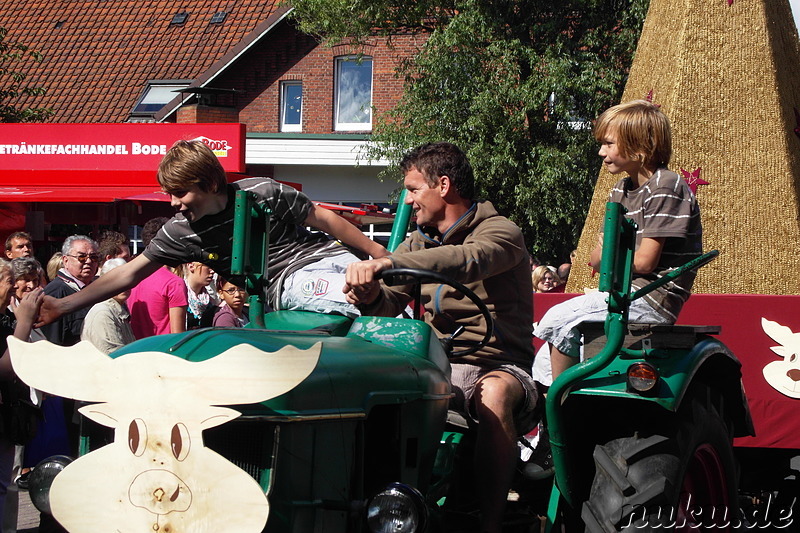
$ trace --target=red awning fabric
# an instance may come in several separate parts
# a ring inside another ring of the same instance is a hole
[[[85,186],[81,187],[69,186],[18,186],[12,187],[0,187],[0,202],[68,202],[72,203],[89,202],[97,202],[106,203],[120,200],[149,201],[169,201],[169,196],[162,192],[158,186]]]
[[[356,225],[379,224],[389,224],[393,223],[394,215],[377,210],[377,206],[373,209],[366,206],[359,208],[350,206],[314,201],[313,203],[317,206],[332,210],[347,220]]]

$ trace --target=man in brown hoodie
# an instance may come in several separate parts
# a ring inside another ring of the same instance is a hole
[[[411,299],[410,286],[389,287],[375,280],[375,273],[391,268],[421,268],[440,272],[466,285],[486,303],[494,319],[493,334],[488,344],[473,355],[451,359],[454,399],[450,406],[478,422],[476,454],[476,483],[481,509],[481,532],[500,532],[506,498],[518,455],[515,439],[535,426],[533,411],[539,398],[530,374],[534,354],[531,342],[532,292],[529,258],[521,232],[515,224],[498,214],[490,202],[474,200],[474,175],[465,154],[453,144],[440,142],[419,146],[400,161],[407,193],[406,201],[415,209],[417,229],[391,256],[349,264],[344,291],[349,302],[357,305],[364,315],[397,316]],[[460,326],[466,328],[460,338],[466,340],[481,340],[486,332],[485,321],[477,308],[465,298],[454,298],[449,286],[423,285],[421,298],[425,311],[424,320],[441,333],[450,335]]]

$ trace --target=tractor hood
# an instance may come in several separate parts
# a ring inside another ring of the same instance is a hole
[[[237,407],[243,415],[281,421],[333,418],[363,418],[374,405],[405,403],[418,400],[438,402],[451,396],[449,382],[449,363],[438,339],[428,325],[414,320],[376,317],[363,317],[355,320],[349,328],[339,320],[337,328],[318,328],[302,331],[259,329],[206,328],[185,333],[151,337],[134,342],[112,353],[114,359],[124,354],[148,351],[162,352],[191,361],[197,362],[212,358],[237,344],[249,344],[265,352],[263,364],[270,365],[270,354],[288,345],[305,350],[317,343],[322,343],[319,361],[312,374],[290,392],[261,403]]]

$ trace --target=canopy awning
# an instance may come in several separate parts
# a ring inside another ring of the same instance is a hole
[[[159,187],[137,186],[99,186],[95,185],[82,187],[68,186],[34,186],[0,187],[0,202],[68,202],[72,203],[91,202],[98,202],[107,203],[121,200],[146,201],[169,201],[169,196],[162,192]]]
[[[362,207],[357,207],[314,201],[314,205],[328,209],[335,212],[347,220],[356,225],[379,224],[392,224],[394,219],[394,214],[382,211],[378,206],[362,204]]]

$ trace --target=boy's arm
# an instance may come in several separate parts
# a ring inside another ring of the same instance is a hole
[[[637,250],[635,251],[633,261],[633,274],[648,274],[654,271],[658,264],[666,237],[656,238],[643,237]]]
[[[323,231],[339,240],[343,243],[353,247],[369,255],[374,258],[378,258],[390,255],[385,247],[376,242],[371,240],[354,226],[338,215],[329,210],[312,205],[304,223],[319,230]]]
[[[654,271],[658,264],[665,240],[665,238],[655,238],[643,237],[638,248],[634,254],[633,274],[648,274]],[[603,239],[603,235],[600,233],[598,243],[591,253],[590,258],[590,265],[594,270],[599,272],[602,253]]]
[[[39,312],[39,318],[35,325],[37,327],[51,323],[61,316],[105,300],[131,288],[161,267],[161,264],[149,260],[143,255],[139,255],[128,263],[110,271],[76,293],[59,299],[46,295]]]
[[[603,239],[603,235],[601,232],[598,236],[598,243],[595,247],[590,254],[589,266],[591,266],[594,271],[599,272],[602,255]]]

